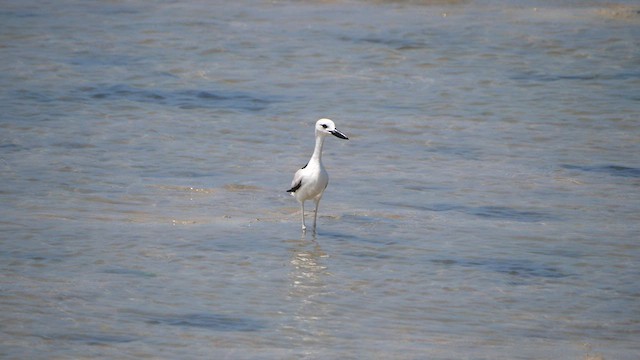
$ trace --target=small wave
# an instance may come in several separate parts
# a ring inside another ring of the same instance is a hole
[[[119,84],[120,85],[102,86],[85,86],[75,91],[75,93],[85,96],[92,100],[123,100],[177,107],[184,109],[211,108],[230,108],[248,111],[260,111],[265,109],[276,100],[256,96],[252,94],[234,91],[228,92],[217,92],[201,90],[192,90],[170,91],[158,89],[145,89]]]
[[[125,335],[113,334],[98,332],[86,332],[82,333],[67,333],[57,334],[39,335],[42,339],[51,340],[59,340],[77,342],[85,343],[89,345],[101,345],[111,343],[129,343],[137,340],[139,338]]]
[[[546,278],[562,278],[570,276],[558,268],[528,260],[514,259],[433,259],[432,262],[439,265],[448,266],[472,267],[496,272],[508,275],[525,278],[537,277]]]
[[[577,170],[585,172],[605,173],[613,176],[633,178],[640,178],[640,168],[636,168],[617,165],[600,165],[590,166],[574,165],[566,164],[561,167],[569,170]]]
[[[504,206],[479,206],[475,207],[453,204],[435,204],[423,206],[407,204],[389,203],[382,203],[386,205],[397,206],[427,211],[443,212],[454,211],[461,212],[466,214],[488,219],[515,221],[516,222],[541,222],[558,220],[560,219],[551,214],[534,210],[520,209]]]
[[[206,329],[220,331],[239,331],[243,332],[250,331],[257,331],[263,329],[264,325],[262,322],[245,318],[215,314],[199,313],[194,314],[174,315],[155,315],[147,316],[146,323],[153,324],[175,326],[204,328]]]

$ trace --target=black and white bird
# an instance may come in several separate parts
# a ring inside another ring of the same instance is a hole
[[[316,227],[318,208],[319,203],[328,184],[329,178],[328,174],[321,161],[323,145],[326,135],[333,135],[341,139],[349,140],[347,136],[341,132],[337,130],[333,121],[329,119],[324,118],[317,121],[315,125],[315,147],[312,155],[308,163],[303,167],[296,171],[290,189],[286,191],[292,194],[301,205],[302,232],[306,231],[304,207],[305,200],[313,200],[315,203],[315,209],[313,227],[315,233]]]

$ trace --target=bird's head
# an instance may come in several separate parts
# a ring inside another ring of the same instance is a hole
[[[317,121],[315,126],[315,130],[316,134],[325,136],[330,134],[342,139],[348,140],[347,136],[338,130],[337,130],[333,121],[329,119],[324,118]]]

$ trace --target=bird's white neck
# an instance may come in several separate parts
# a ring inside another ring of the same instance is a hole
[[[315,145],[314,151],[311,158],[311,161],[314,161],[321,162],[322,150],[325,136],[324,136],[320,134],[316,134]]]

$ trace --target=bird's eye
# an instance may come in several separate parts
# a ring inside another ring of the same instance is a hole
[[[322,127],[326,129],[328,126],[327,124],[321,124]]]

